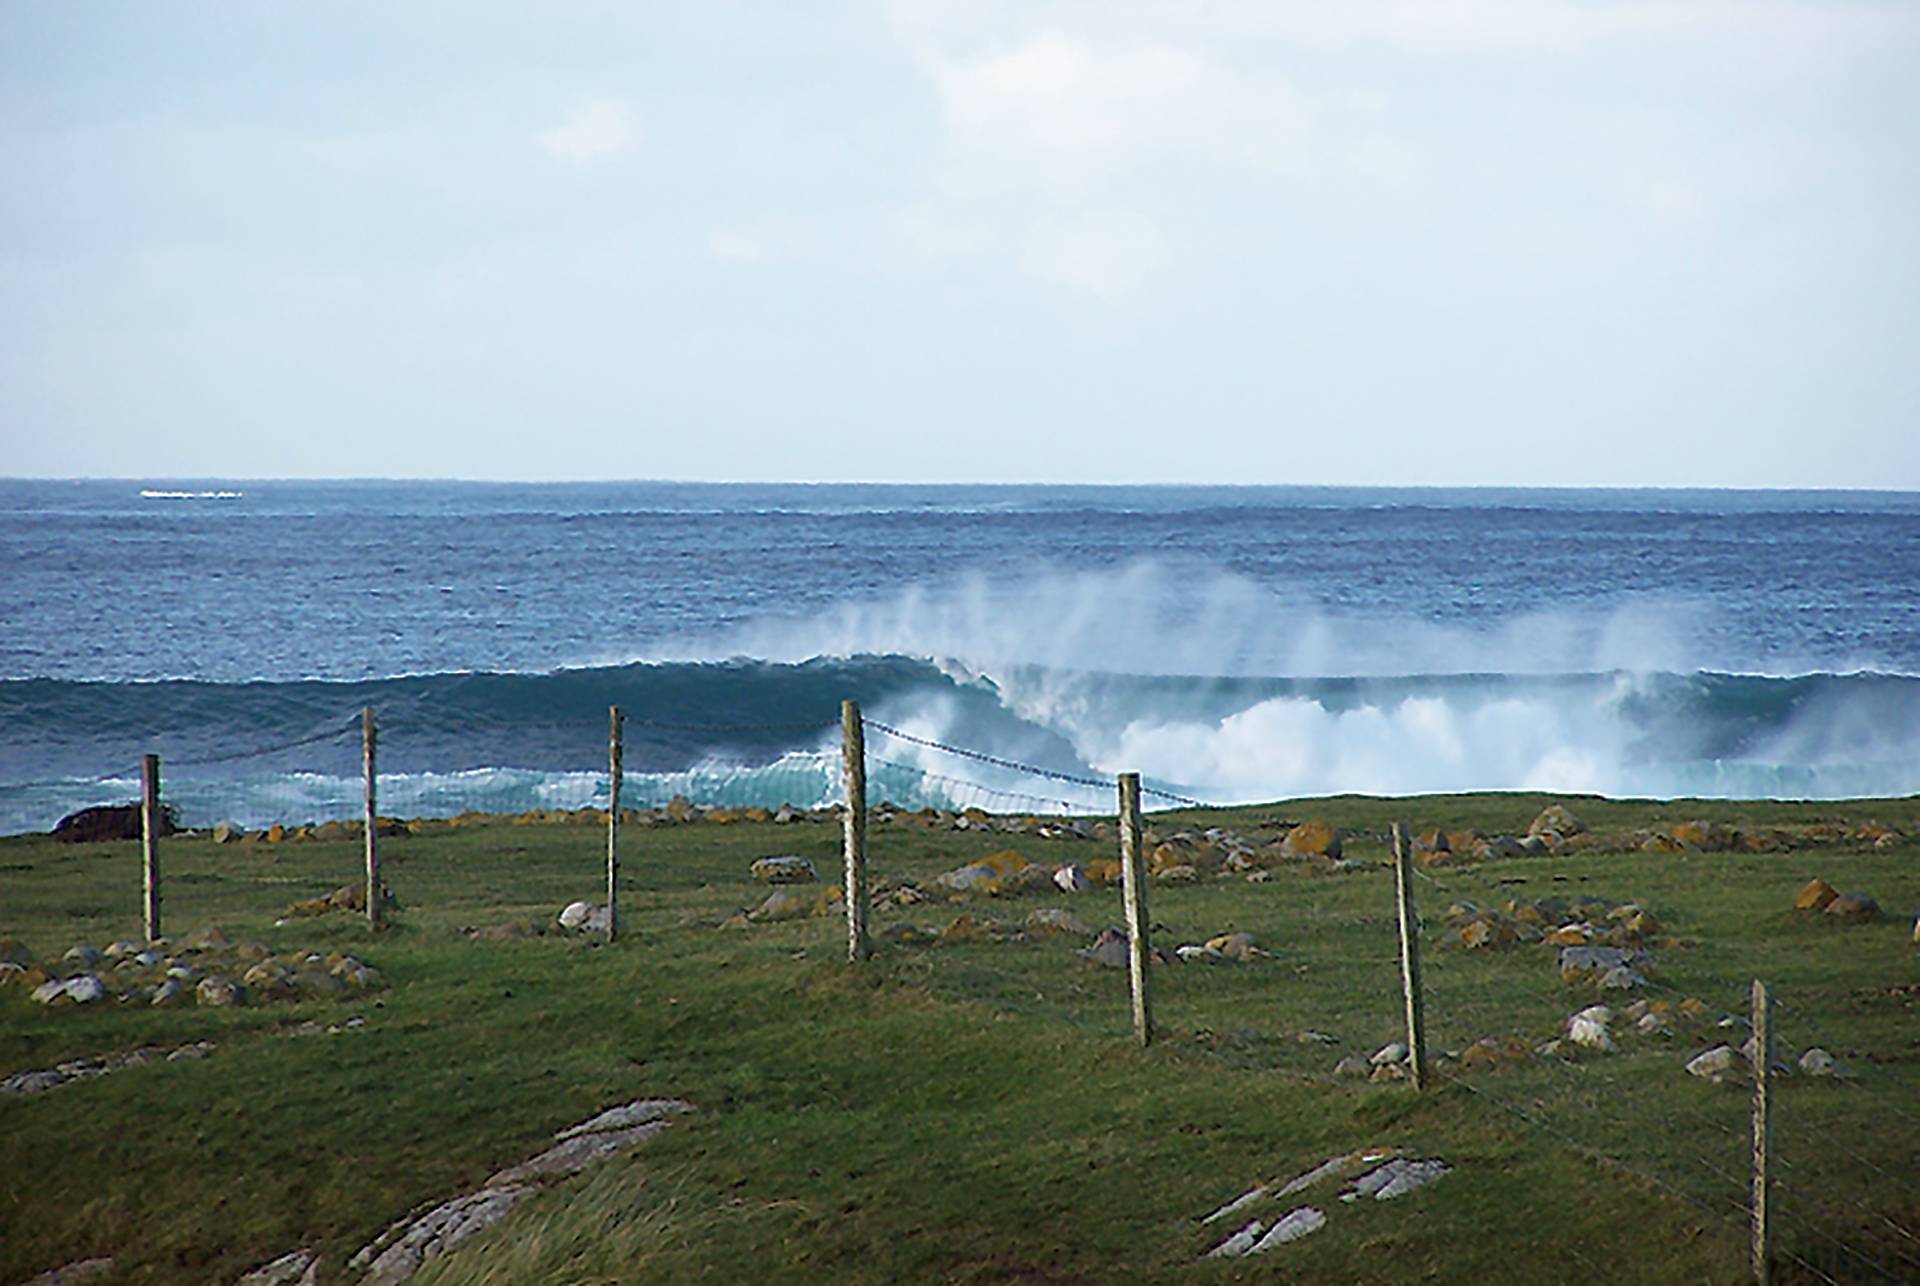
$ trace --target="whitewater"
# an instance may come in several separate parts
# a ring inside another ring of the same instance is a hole
[[[408,816],[578,805],[604,799],[607,706],[628,711],[626,799],[813,806],[834,798],[840,700],[859,699],[869,719],[873,790],[900,803],[1066,812],[1111,808],[1102,780],[1131,769],[1170,795],[1227,803],[1327,794],[1517,789],[1641,796],[1833,798],[1920,792],[1920,498],[1908,493],[1499,491],[1299,488],[768,486],[669,484],[288,483],[168,480],[0,483],[0,832],[44,828],[72,807],[130,797],[140,753],[161,753],[170,796],[190,824],[350,817],[358,804],[356,713],[370,704],[381,722],[384,808]]]

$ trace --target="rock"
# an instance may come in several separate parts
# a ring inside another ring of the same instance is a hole
[[[1372,1064],[1368,1057],[1357,1052],[1345,1056],[1338,1061],[1333,1070],[1334,1075],[1357,1078],[1365,1078],[1372,1072]]]
[[[312,1250],[303,1248],[281,1256],[251,1271],[239,1279],[237,1286],[314,1286],[318,1279],[318,1258]]]
[[[491,1187],[445,1203],[416,1218],[407,1218],[355,1255],[349,1266],[367,1269],[361,1286],[392,1286],[415,1273],[426,1259],[448,1252],[507,1215],[533,1189],[525,1186]]]
[[[754,879],[774,885],[812,883],[817,879],[813,862],[807,858],[795,855],[778,855],[759,858],[751,864],[750,873]]]
[[[1402,1042],[1391,1042],[1375,1052],[1369,1060],[1372,1066],[1377,1067],[1389,1064],[1403,1063],[1408,1057],[1408,1047]]]
[[[161,981],[154,989],[150,1002],[154,1007],[163,1007],[179,1000],[186,990],[186,985],[181,979],[169,977]]]
[[[1082,959],[1106,967],[1129,968],[1129,940],[1125,931],[1115,928],[1109,928],[1100,933],[1092,945],[1078,953]]]
[[[70,843],[90,843],[141,839],[143,833],[142,810],[138,802],[121,805],[96,806],[82,809],[61,819],[50,833],[53,840]],[[178,833],[177,813],[171,804],[162,804],[157,820],[157,834],[164,836]]]
[[[1052,877],[1054,885],[1062,891],[1069,893],[1083,893],[1089,891],[1092,886],[1084,867],[1077,865],[1063,865],[1055,870]]]
[[[1596,985],[1602,990],[1630,990],[1647,985],[1647,979],[1637,971],[1625,965],[1619,965],[1608,970],[1597,979]]]
[[[1531,822],[1526,833],[1530,836],[1564,839],[1584,833],[1587,829],[1584,823],[1564,805],[1554,804],[1543,809]]]
[[[1348,1193],[1343,1195],[1343,1201],[1370,1197],[1378,1201],[1392,1200],[1427,1185],[1450,1172],[1451,1167],[1437,1158],[1420,1160],[1396,1157],[1356,1180]]]
[[[222,820],[213,827],[211,834],[213,841],[217,844],[239,843],[247,834],[246,830],[231,820]]]
[[[0,963],[18,965],[24,969],[33,965],[34,959],[32,951],[21,941],[12,937],[0,937]]]
[[[247,994],[246,987],[218,974],[203,978],[196,989],[197,1004],[209,1007],[238,1007],[246,1004]]]
[[[50,979],[35,987],[29,996],[33,1002],[41,1004],[52,1004],[55,1000],[65,998],[66,979]]]
[[[662,1120],[669,1116],[694,1110],[692,1105],[682,1100],[656,1099],[643,1099],[608,1109],[589,1119],[557,1132],[554,1137],[558,1141],[565,1141],[585,1134],[611,1131]]]
[[[1591,1006],[1571,1016],[1568,1023],[1568,1039],[1578,1045],[1603,1052],[1610,1052],[1614,1047],[1609,1027],[1613,1011],[1604,1006]]]
[[[1639,969],[1651,960],[1644,952],[1631,948],[1607,946],[1570,946],[1562,949],[1558,960],[1563,981],[1570,983],[1599,981],[1616,968],[1624,966],[1631,970]]]
[[[805,814],[795,808],[790,804],[784,803],[771,815],[771,820],[774,824],[787,825],[801,821],[805,819]]]
[[[810,917],[815,913],[816,903],[815,899],[788,889],[780,888],[773,891],[759,906],[749,913],[749,919],[756,922],[776,922]]]
[[[1670,1035],[1673,1031],[1673,1021],[1670,1015],[1664,1012],[1649,1012],[1642,1015],[1636,1022],[1636,1028],[1642,1035]]]
[[[1724,1044],[1714,1047],[1696,1056],[1685,1065],[1685,1070],[1691,1075],[1719,1080],[1733,1071],[1738,1061],[1738,1055],[1732,1047]]]
[[[1293,827],[1281,843],[1281,855],[1291,858],[1317,857],[1338,858],[1342,853],[1343,832],[1323,821],[1309,821]]]
[[[1026,920],[1026,927],[1033,931],[1086,937],[1094,931],[1080,921],[1067,910],[1056,908],[1038,908],[1030,912]]]
[[[1220,1207],[1201,1220],[1202,1225],[1210,1224],[1233,1215],[1264,1197],[1268,1190],[1265,1186],[1258,1186],[1244,1193],[1225,1205]]]
[[[66,999],[77,1005],[97,1002],[107,998],[108,992],[101,979],[92,974],[82,974],[69,979],[65,984],[64,990]]]
[[[121,939],[110,943],[103,953],[105,959],[116,961],[133,957],[141,952],[140,946],[131,940]]]
[[[1805,1052],[1795,1065],[1801,1073],[1812,1076],[1834,1076],[1842,1074],[1842,1065],[1830,1054],[1820,1047],[1814,1047]]]
[[[344,994],[348,988],[348,982],[319,969],[305,969],[294,974],[290,980],[292,986],[301,993],[317,996],[334,996]]]
[[[103,953],[93,945],[82,943],[69,948],[62,956],[62,963],[68,967],[84,970],[96,968],[103,960]]]
[[[1260,948],[1254,936],[1248,933],[1238,932],[1219,935],[1208,940],[1205,945],[1231,959],[1248,962],[1267,955]]]
[[[1855,892],[1838,895],[1825,905],[1824,914],[1839,920],[1850,922],[1868,922],[1880,917],[1881,909],[1875,899],[1869,894]]]
[[[226,949],[230,944],[227,935],[216,926],[209,925],[204,927],[185,941],[181,948],[188,951],[214,951]]]
[[[1177,946],[1174,950],[1176,956],[1184,963],[1228,963],[1228,957],[1211,947],[1194,944]]]
[[[112,1257],[99,1257],[76,1261],[48,1271],[26,1281],[22,1286],[72,1286],[110,1274],[115,1266]]]
[[[1305,1206],[1291,1211],[1276,1222],[1248,1253],[1253,1254],[1265,1253],[1281,1245],[1307,1235],[1325,1225],[1326,1219],[1324,1214],[1316,1208]]]
[[[1838,890],[1823,879],[1816,877],[1801,889],[1796,897],[1795,906],[1798,911],[1823,911],[1838,895]]]
[[[1253,1220],[1208,1252],[1205,1258],[1230,1258],[1244,1256],[1250,1251],[1259,1239],[1265,1227],[1259,1220]]]
[[[574,1135],[524,1162],[498,1172],[487,1181],[488,1188],[500,1188],[538,1178],[574,1173],[649,1139],[666,1128],[667,1121],[656,1119],[618,1129],[596,1131]]]
[[[585,901],[576,901],[569,904],[559,913],[558,922],[561,927],[570,931],[582,930],[588,923],[596,909],[593,904]]]

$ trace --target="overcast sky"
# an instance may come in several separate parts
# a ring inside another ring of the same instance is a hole
[[[923,3],[73,3],[0,0],[0,472],[17,475],[782,479],[1920,487],[1920,3],[1503,0]]]

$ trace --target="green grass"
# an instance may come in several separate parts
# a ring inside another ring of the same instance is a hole
[[[1257,964],[1155,970],[1156,1044],[1143,1052],[1129,1042],[1125,974],[1081,964],[1069,939],[902,948],[850,967],[841,920],[718,929],[726,915],[764,895],[744,877],[753,856],[794,850],[834,868],[839,834],[829,826],[706,825],[630,831],[622,897],[628,939],[611,947],[559,936],[495,945],[465,940],[458,929],[552,914],[600,885],[603,835],[586,827],[496,825],[389,841],[385,870],[406,908],[377,936],[344,915],[272,926],[287,904],[353,879],[360,857],[351,843],[221,847],[186,839],[164,847],[167,927],[219,924],[236,942],[357,951],[388,979],[371,997],[227,1011],[125,1007],[56,1014],[0,991],[0,1074],[151,1043],[220,1042],[211,1059],[145,1067],[0,1103],[0,1281],[94,1254],[113,1254],[126,1281],[224,1281],[296,1245],[318,1246],[332,1266],[415,1205],[456,1195],[543,1146],[556,1128],[634,1096],[685,1096],[701,1109],[629,1156],[543,1193],[481,1242],[429,1267],[420,1281],[793,1280],[1225,1280],[1285,1274],[1307,1280],[1737,1280],[1743,1275],[1747,1092],[1686,1077],[1679,1064],[1706,1036],[1625,1040],[1615,1056],[1445,1078],[1432,1092],[1331,1080],[1334,1059],[1398,1037],[1401,1018],[1387,823],[1523,830],[1544,796],[1302,801],[1184,818],[1249,830],[1263,818],[1324,817],[1350,829],[1357,872],[1281,868],[1263,885],[1234,879],[1152,888],[1156,941],[1184,942],[1245,928],[1275,953]],[[1780,1269],[1870,1280],[1920,1252],[1897,1229],[1920,1230],[1920,969],[1905,920],[1842,928],[1791,912],[1792,894],[1812,875],[1871,892],[1896,916],[1920,905],[1920,845],[1845,845],[1770,855],[1606,853],[1439,869],[1416,885],[1430,937],[1447,902],[1586,891],[1651,908],[1681,945],[1658,949],[1660,995],[1695,994],[1719,1013],[1742,1008],[1751,977],[1774,984],[1782,1053],[1821,1043],[1860,1072],[1851,1082],[1782,1079],[1776,1103]],[[1402,1201],[1347,1205],[1316,1191],[1328,1227],[1259,1261],[1195,1264],[1225,1230],[1198,1218],[1252,1185],[1376,1143],[1447,1158],[1455,1173]],[[54,958],[70,944],[138,934],[138,846],[69,847],[24,837],[0,842],[0,929]],[[1483,1035],[1553,1036],[1584,997],[1560,983],[1550,947],[1520,946],[1492,956],[1427,950],[1428,1018],[1435,1046],[1456,1049]],[[1872,819],[1920,832],[1920,800],[1806,805],[1574,802],[1591,826],[1620,831],[1698,817],[1761,827]],[[1103,859],[1108,846],[892,827],[872,831],[876,886],[918,880],[1010,843],[1036,861]],[[1092,926],[1119,921],[1118,891],[876,913],[876,930],[903,919],[936,928],[962,909],[1015,922],[1034,906],[1067,905]],[[295,1036],[298,1025],[366,1016],[349,1034]]]

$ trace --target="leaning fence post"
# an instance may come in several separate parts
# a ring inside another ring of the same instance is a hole
[[[160,809],[159,757],[155,754],[145,754],[142,763],[142,835],[143,857],[144,921],[146,937],[149,942],[158,941],[162,935],[160,905],[161,900],[158,846],[162,816]]]
[[[609,754],[610,772],[607,848],[607,938],[609,942],[616,940],[619,926],[618,897],[620,812],[623,775],[623,715],[619,706],[610,706]]]
[[[376,781],[376,724],[373,707],[365,706],[362,715],[364,778],[364,829],[366,872],[366,909],[369,928],[378,929],[381,924],[381,893],[378,844]]]
[[[1428,1078],[1424,1024],[1424,999],[1421,979],[1417,921],[1415,917],[1412,889],[1411,848],[1405,823],[1395,822],[1391,828],[1395,863],[1401,956],[1407,1033],[1408,1063],[1413,1085],[1417,1089],[1424,1088]]]
[[[1763,1286],[1770,1280],[1769,1257],[1770,1082],[1773,1057],[1771,1022],[1773,1004],[1769,991],[1763,981],[1755,979],[1752,985],[1752,1067],[1754,1088],[1752,1114],[1751,1266],[1755,1281]]]
[[[1129,968],[1134,1032],[1141,1046],[1148,1045],[1153,1037],[1149,991],[1149,923],[1145,885],[1140,795],[1140,777],[1138,773],[1121,773],[1119,777],[1119,822],[1125,917],[1129,943]]]
[[[851,961],[866,960],[871,954],[867,933],[868,903],[866,856],[866,782],[863,722],[857,701],[843,700],[843,756],[846,799],[844,817],[845,898],[848,924],[848,954]]]

